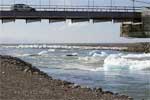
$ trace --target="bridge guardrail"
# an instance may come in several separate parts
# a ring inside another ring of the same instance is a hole
[[[141,9],[144,7],[135,7],[135,8],[128,6],[72,6],[56,5],[50,5],[52,6],[46,5],[28,5],[34,8],[38,11],[84,11],[89,12],[87,11],[98,12],[141,12]],[[11,10],[11,6],[13,5],[0,5],[0,10],[3,11],[9,11]]]

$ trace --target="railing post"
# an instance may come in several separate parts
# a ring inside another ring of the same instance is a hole
[[[94,0],[92,0],[93,1],[92,4],[93,9],[94,7]]]
[[[49,0],[49,11],[51,7],[51,0]]]
[[[65,10],[66,5],[66,0],[64,0],[64,12],[66,9]]]
[[[3,9],[3,0],[2,0],[1,4],[2,2],[2,11]]]
[[[88,0],[88,10],[87,8],[88,16],[88,20],[89,18],[89,12],[90,4],[90,0]]]
[[[15,11],[13,11],[13,14],[15,20]],[[15,0],[14,1],[14,6],[15,4]]]
[[[110,8],[112,12],[112,8],[113,3],[112,0],[110,0],[111,6],[110,5],[111,8]]]

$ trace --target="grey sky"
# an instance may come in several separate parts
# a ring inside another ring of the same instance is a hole
[[[102,43],[109,42],[142,42],[140,41],[150,42],[150,39],[134,39],[120,38],[120,24],[115,24],[111,22],[100,23],[96,24],[86,22],[82,23],[80,23],[72,24],[68,21],[64,23],[58,23],[50,24],[49,25],[48,20],[43,20],[40,24],[40,22],[25,24],[25,21],[18,20],[14,23],[0,24],[0,43],[39,43],[43,42],[50,43],[60,43],[64,42],[75,43],[99,43],[104,42]],[[87,0],[66,0],[66,5],[87,5]],[[114,0],[113,3],[115,5],[133,5],[131,4],[133,3],[128,0]],[[39,4],[39,0],[16,0],[16,3],[18,3]],[[95,5],[101,5],[101,4],[105,5],[109,5],[110,0],[95,0],[94,6]],[[64,4],[64,0],[51,0],[50,4],[55,5],[59,5]],[[4,4],[12,4],[14,0],[4,0],[0,2]],[[42,0],[44,5],[48,4],[48,0]],[[92,0],[90,0],[90,4],[92,7],[93,3]],[[141,4],[137,4],[135,5],[139,5]],[[119,1],[121,2],[116,2]]]

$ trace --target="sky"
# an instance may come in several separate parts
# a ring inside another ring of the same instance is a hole
[[[14,23],[15,22],[3,24],[0,23],[0,43],[117,43],[138,42],[150,42],[150,38],[146,39],[125,38],[120,37],[120,23],[107,22],[101,23],[96,23],[94,24],[91,22],[74,23],[72,24],[69,20],[65,22],[57,23],[48,23],[48,20],[42,20],[42,22],[38,22],[26,24],[24,20],[18,20]],[[49,5],[47,4],[56,5],[75,5],[73,6],[80,5],[87,6],[88,4],[88,0],[41,0],[42,1],[41,5]],[[90,1],[89,5],[91,6],[95,5],[96,6],[102,6],[100,5],[106,6],[110,6],[110,0],[94,0],[94,4],[93,0],[89,0]],[[132,2],[129,0],[113,0],[113,5],[118,6],[132,6]],[[23,3],[31,5],[39,5],[40,1],[40,0],[16,0],[15,3]],[[0,4],[13,4],[15,0],[1,0]],[[146,4],[142,4],[136,3],[137,6],[142,6]],[[149,2],[150,0],[144,0]]]

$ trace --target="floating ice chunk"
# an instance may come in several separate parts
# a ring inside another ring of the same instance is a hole
[[[94,51],[89,52],[90,57],[91,56],[96,53],[96,54],[100,54],[100,51],[96,50],[92,50]]]
[[[144,55],[140,54],[134,54],[134,56],[128,55],[117,54],[113,54],[109,56],[104,60],[104,69],[106,70],[119,69],[134,70],[139,70],[150,69],[150,59],[149,60],[147,59],[141,58],[143,59],[138,60],[140,59],[129,59],[127,58],[132,57],[137,58],[146,56],[150,58],[150,57],[149,54],[142,54]]]
[[[95,53],[91,56],[96,57],[105,57],[109,55],[105,52],[101,52],[99,55],[99,53]]]

